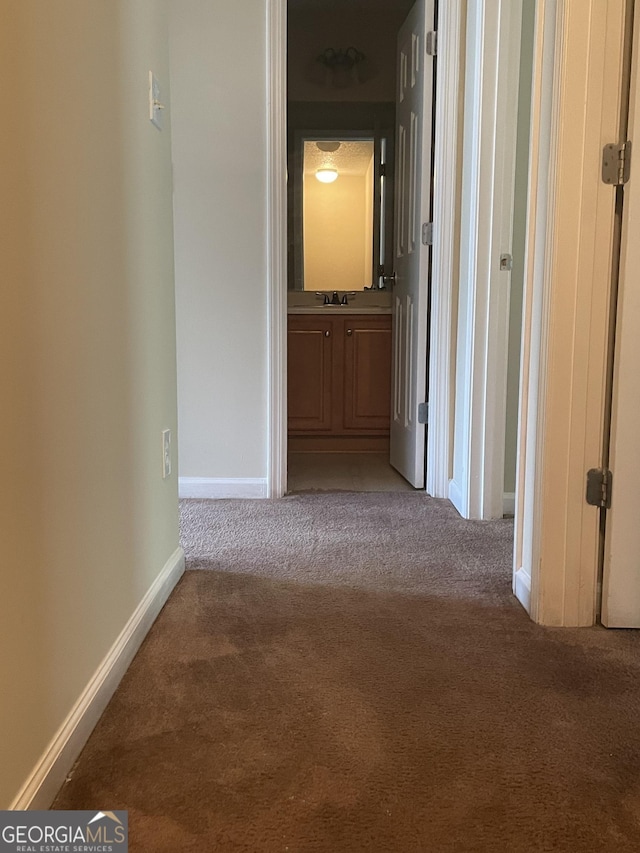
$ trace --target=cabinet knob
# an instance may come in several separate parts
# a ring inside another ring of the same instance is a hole
[[[347,336],[352,336],[353,332],[353,330],[351,329],[347,329],[347,333],[346,331]]]
[[[331,334],[330,330],[326,330],[324,333],[324,336],[328,338],[329,336],[330,338]]]

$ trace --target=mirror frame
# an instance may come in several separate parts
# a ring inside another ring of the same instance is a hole
[[[391,254],[393,235],[393,135],[382,131],[377,127],[373,129],[310,130],[296,129],[294,135],[293,174],[288,177],[293,183],[293,217],[292,221],[293,263],[293,284],[288,281],[288,290],[304,291],[303,177],[304,169],[304,142],[326,140],[363,141],[374,141],[374,170],[373,243],[372,247],[373,261],[373,274],[370,286],[375,289],[380,288],[382,278],[392,266]],[[385,258],[380,260],[381,232],[381,155],[383,139],[386,140],[385,201]],[[331,289],[343,290],[342,286]]]

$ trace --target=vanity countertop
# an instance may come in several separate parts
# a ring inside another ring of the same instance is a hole
[[[352,305],[329,305],[307,306],[299,306],[289,307],[287,313],[290,315],[305,315],[330,314],[337,315],[341,314],[354,315],[387,315],[391,314],[391,306],[360,306],[354,304]]]
[[[341,314],[358,315],[386,315],[391,314],[391,292],[384,290],[372,290],[353,293],[346,291],[337,291],[340,301],[346,293],[348,302],[346,305],[333,303],[323,304],[324,292],[320,295],[312,291],[289,291],[287,299],[288,314],[330,314],[337,315]],[[327,296],[332,298],[332,292],[328,291]]]

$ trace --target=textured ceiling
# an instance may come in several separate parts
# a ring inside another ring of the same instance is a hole
[[[304,171],[306,175],[313,174],[322,167],[336,168],[340,174],[346,175],[359,176],[365,175],[373,157],[373,141],[343,141],[336,152],[324,152],[319,149],[314,141],[304,141]]]

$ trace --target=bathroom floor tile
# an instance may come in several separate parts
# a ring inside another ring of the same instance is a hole
[[[312,491],[396,492],[405,491],[414,491],[413,487],[390,466],[387,453],[338,453],[316,452],[295,452],[288,455],[288,475],[289,493]]]

